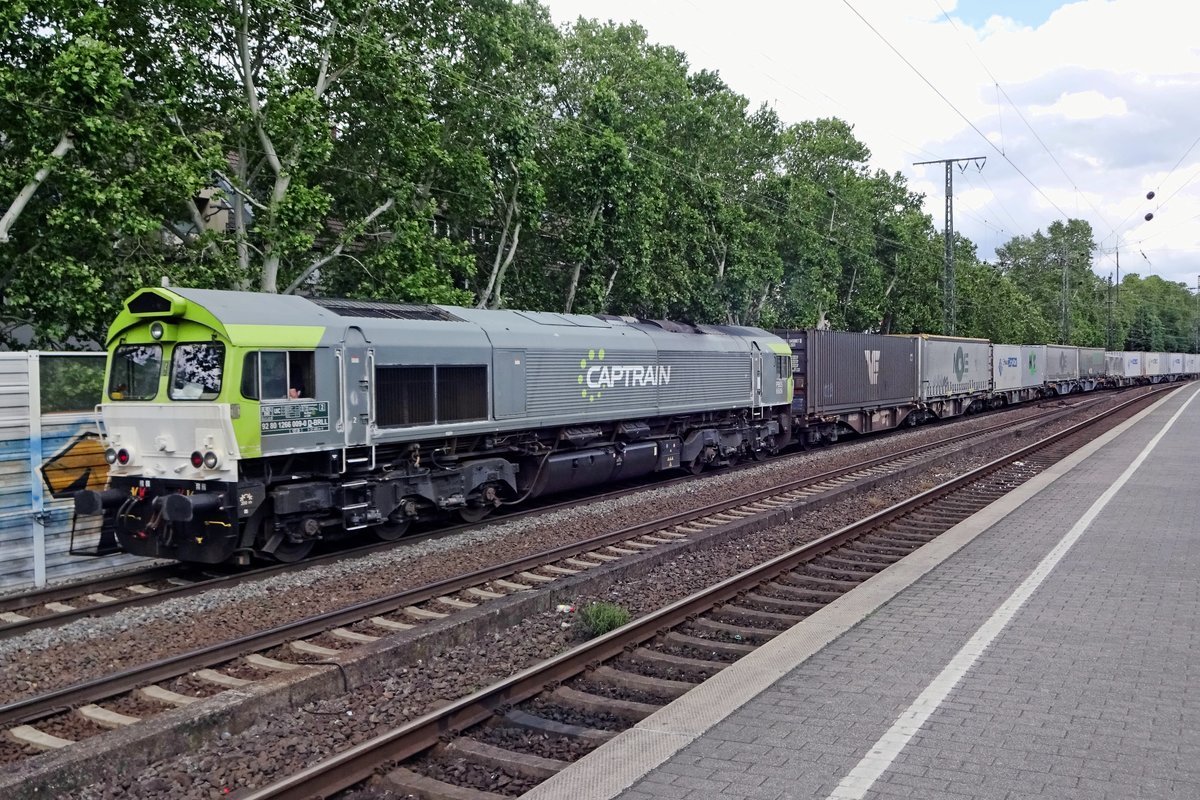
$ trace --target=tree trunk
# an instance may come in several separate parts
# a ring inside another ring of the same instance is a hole
[[[284,199],[291,182],[291,170],[297,157],[299,145],[295,146],[286,160],[281,159],[263,123],[263,115],[254,80],[254,73],[249,52],[249,9],[244,0],[241,26],[237,32],[237,42],[243,87],[258,138],[263,148],[263,153],[275,176],[268,209],[266,230],[270,230],[276,211]],[[263,261],[260,291],[274,293],[278,291],[277,282],[281,256],[273,241],[267,241],[263,248]],[[332,38],[337,26],[336,20],[331,20],[327,29],[325,42],[321,54],[319,71],[314,90],[314,96],[319,101],[328,86],[329,79],[328,68]]]
[[[247,237],[247,231],[245,207],[245,199],[240,192],[235,192],[234,203],[234,214],[236,249],[238,259],[241,289],[249,291],[249,245]],[[240,146],[236,176],[241,185],[246,186],[246,152],[244,146]],[[231,187],[234,182],[230,181]]]
[[[9,231],[36,191],[51,173],[54,163],[49,163],[37,170],[32,181],[22,188],[8,209],[0,220],[0,243],[7,243],[9,239]],[[59,142],[50,154],[50,158],[61,161],[74,146],[72,134],[65,130],[61,136]]]
[[[582,269],[582,262],[577,262],[573,268],[571,281],[569,285],[565,305],[564,313],[571,313]],[[590,235],[591,230],[600,211],[602,203],[598,200],[589,213],[588,220],[587,231]]]
[[[513,216],[516,208],[519,188],[519,182],[514,182],[512,195],[506,207],[505,218],[501,239],[497,247],[493,264],[485,290],[481,292],[476,308],[484,309],[489,307],[493,293],[496,289],[496,284],[506,248],[508,244],[508,238]]]
[[[608,304],[615,281],[619,272],[620,266],[618,261],[614,266],[607,283],[603,297],[601,307],[605,312],[608,308]]]
[[[507,255],[499,270],[495,284],[495,291],[491,308],[497,308],[501,305],[502,286],[505,275],[509,266],[513,261],[518,244],[522,225],[522,222],[518,221],[513,234]]]
[[[571,280],[569,286],[565,304],[564,313],[571,313],[582,268],[582,262],[577,261],[573,267]]]

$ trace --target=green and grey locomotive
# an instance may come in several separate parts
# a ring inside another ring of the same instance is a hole
[[[108,375],[99,414],[110,474],[108,488],[76,494],[76,515],[103,515],[102,524],[131,553],[198,563],[243,562],[260,555],[286,561],[303,558],[319,540],[367,529],[384,540],[400,538],[414,523],[452,515],[479,520],[499,506],[538,496],[673,469],[699,470],[778,450],[790,441],[793,382],[790,349],[781,339],[757,328],[691,325],[617,317],[405,305],[207,290],[147,288],[132,295],[108,333]]]

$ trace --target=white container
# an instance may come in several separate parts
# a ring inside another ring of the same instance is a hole
[[[1146,355],[1145,365],[1143,375],[1146,377],[1158,377],[1169,374],[1168,370],[1170,362],[1169,354],[1157,352],[1148,352]]]
[[[1045,346],[993,344],[992,353],[993,375],[993,388],[997,392],[1036,387],[1044,383]]]
[[[1106,353],[1106,373],[1109,377],[1120,378],[1138,378],[1143,377],[1143,368],[1146,354],[1140,352],[1126,351],[1111,351]]]

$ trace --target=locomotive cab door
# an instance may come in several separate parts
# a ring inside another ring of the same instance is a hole
[[[374,351],[362,331],[356,327],[350,327],[346,331],[339,353],[339,389],[341,413],[340,421],[346,449],[373,444],[375,422],[374,369]]]

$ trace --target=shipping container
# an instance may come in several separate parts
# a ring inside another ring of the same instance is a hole
[[[1180,353],[1169,353],[1169,360],[1168,374],[1176,375],[1185,373],[1184,354]]]
[[[1146,357],[1144,375],[1149,378],[1157,378],[1162,376],[1168,374],[1169,361],[1169,355],[1165,353],[1155,352],[1147,352]]]
[[[1106,353],[1106,374],[1110,377],[1121,379],[1134,379],[1142,377],[1145,358],[1145,354],[1141,352],[1125,351],[1111,351]]]
[[[991,344],[988,340],[922,335],[915,338],[918,344],[921,391],[920,396],[922,401],[990,392],[992,383]]]
[[[1040,387],[1044,382],[1044,346],[994,344],[992,349],[993,375],[994,390],[998,392],[1036,387]]]
[[[797,356],[803,355],[805,363],[797,366],[806,386],[796,386],[797,398],[804,389],[807,404],[805,414],[825,415],[868,408],[895,406],[914,403],[917,390],[917,345],[914,337],[882,336],[859,333],[812,330],[792,334],[786,337]]]
[[[1187,374],[1194,375],[1200,373],[1200,355],[1194,354],[1185,354],[1185,369]]]
[[[1077,347],[1058,345],[1046,345],[1046,364],[1045,381],[1050,382],[1073,381],[1079,379],[1079,351]]]
[[[1099,378],[1105,374],[1105,351],[1101,348],[1079,347],[1078,352],[1078,362],[1079,374],[1081,378]]]

